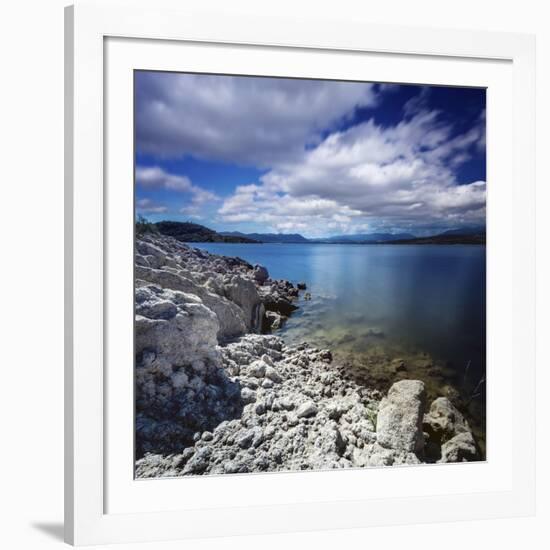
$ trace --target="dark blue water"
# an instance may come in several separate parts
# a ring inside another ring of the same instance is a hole
[[[310,244],[252,244],[196,243],[192,245],[217,254],[240,257],[253,264],[258,263],[268,268],[271,277],[306,283],[312,300],[300,299],[300,309],[288,322],[281,333],[289,341],[307,341],[340,352],[348,358],[359,358],[372,364],[397,357],[406,357],[419,373],[420,365],[437,364],[445,368],[438,371],[437,388],[449,383],[464,394],[466,403],[485,372],[485,246],[471,245],[332,245]],[[425,379],[431,376],[426,369],[418,376]]]

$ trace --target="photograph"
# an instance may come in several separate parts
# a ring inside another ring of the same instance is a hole
[[[487,460],[486,405],[486,87],[476,87],[139,70],[133,72],[134,160],[134,445],[135,479],[422,465],[440,468],[446,464]]]

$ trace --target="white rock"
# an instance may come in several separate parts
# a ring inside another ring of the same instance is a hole
[[[402,380],[392,385],[387,396],[380,402],[377,418],[377,439],[380,446],[411,452],[422,452],[424,444],[422,425],[426,396],[423,382],[416,380]]]
[[[258,378],[262,378],[265,376],[266,370],[266,365],[262,360],[258,360],[253,362],[250,366],[248,370],[248,374],[253,377]]]
[[[241,389],[241,397],[243,401],[245,404],[250,403],[256,401],[256,392],[246,387]]]
[[[424,428],[430,432],[439,435],[439,439],[448,439],[454,437],[456,434],[471,431],[463,416],[447,397],[439,397],[432,402],[429,412],[424,417]]]
[[[275,368],[271,366],[267,366],[265,370],[265,377],[272,381],[272,382],[279,383],[283,380]]]
[[[312,401],[307,401],[298,407],[296,414],[298,418],[304,418],[314,416],[317,414],[318,410],[317,405]]]
[[[442,463],[455,462],[460,462],[478,460],[478,455],[477,448],[473,436],[471,432],[461,432],[445,443],[441,447],[441,459],[438,461]]]

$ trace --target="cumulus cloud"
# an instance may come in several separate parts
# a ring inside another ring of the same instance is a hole
[[[479,146],[485,135],[484,118],[463,134],[454,135],[452,125],[442,122],[439,111],[426,109],[421,98],[405,106],[406,116],[395,126],[383,126],[369,120],[343,131],[333,132],[320,143],[304,152],[298,159],[281,163],[265,174],[258,184],[238,187],[232,197],[225,200],[219,211],[223,221],[231,222],[259,220],[277,229],[296,228],[298,223],[310,228],[310,234],[326,231],[327,227],[347,232],[383,227],[402,228],[418,227],[429,220],[432,227],[439,224],[443,227],[450,224],[483,223],[485,215],[486,185],[482,180],[460,185],[456,179],[455,168],[469,159],[471,149]]]
[[[204,213],[203,215],[202,205],[196,204],[191,204],[180,208],[178,212],[185,215],[186,217],[195,219],[200,220],[204,219]]]
[[[163,157],[177,157],[189,155],[204,159],[270,168],[274,164],[299,159],[305,147],[318,144],[326,130],[339,121],[352,115],[356,107],[375,106],[380,96],[373,84],[328,81],[170,73],[138,72],[136,76],[136,134],[138,151]]]
[[[287,193],[280,193],[266,185],[252,185],[238,186],[234,194],[226,200],[218,211],[222,221],[232,223],[261,223],[271,230],[286,233],[303,229],[309,235],[320,235],[326,232],[326,223],[331,222],[331,228],[338,228],[345,232],[353,218],[361,215],[360,211],[338,203],[337,201],[317,196],[303,197],[299,199]]]
[[[160,204],[150,199],[146,198],[136,199],[136,208],[137,212],[142,214],[149,213],[151,214],[156,213],[163,213],[168,212],[169,208],[165,205]]]
[[[193,184],[189,178],[183,175],[172,174],[157,166],[149,167],[136,166],[135,177],[136,186],[144,190],[165,190],[191,194],[191,199],[194,204],[203,204],[211,201],[220,200],[216,194],[204,189],[199,186]]]

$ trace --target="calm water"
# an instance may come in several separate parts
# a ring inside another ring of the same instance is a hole
[[[425,380],[432,395],[458,392],[464,408],[468,408],[479,431],[483,431],[484,418],[485,330],[485,246],[465,245],[378,245],[247,244],[194,243],[193,245],[213,253],[238,257],[267,267],[271,277],[306,283],[312,300],[300,299],[300,309],[288,322],[281,332],[289,342],[309,341],[316,345],[330,348],[338,355],[364,367],[381,381],[389,383],[393,380],[391,366],[394,358],[404,358],[408,366],[407,376],[414,376]]]

